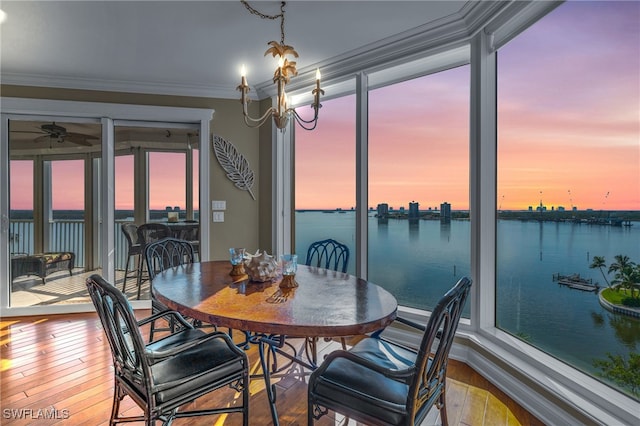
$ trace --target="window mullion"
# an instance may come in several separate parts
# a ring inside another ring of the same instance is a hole
[[[475,283],[471,296],[471,318],[475,329],[493,328],[495,324],[495,296],[496,216],[496,68],[495,53],[491,52],[490,36],[480,31],[472,41],[471,58],[470,159],[470,207],[471,229],[471,272]]]

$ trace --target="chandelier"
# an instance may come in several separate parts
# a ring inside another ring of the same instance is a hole
[[[250,90],[246,77],[246,68],[242,65],[241,76],[241,83],[237,88],[241,93],[241,101],[245,123],[250,127],[260,127],[272,117],[275,125],[278,129],[284,129],[291,116],[304,130],[313,130],[317,124],[319,108],[321,108],[320,95],[324,95],[324,91],[320,87],[320,72],[316,69],[316,87],[312,91],[314,101],[311,106],[315,112],[312,119],[306,120],[299,116],[295,109],[289,106],[289,101],[285,89],[291,78],[297,75],[296,62],[288,60],[287,56],[297,58],[298,54],[292,46],[285,44],[284,24],[285,18],[285,9],[286,2],[281,2],[281,13],[277,15],[266,15],[259,12],[250,6],[247,1],[241,0],[242,4],[252,13],[263,19],[280,19],[280,26],[281,38],[280,42],[272,41],[268,43],[269,47],[263,56],[271,55],[278,58],[278,66],[274,72],[273,81],[277,88],[277,105],[272,107],[261,117],[256,119],[249,116],[247,107],[250,101],[248,94]]]

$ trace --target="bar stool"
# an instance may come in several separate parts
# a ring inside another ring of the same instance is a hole
[[[136,231],[137,235],[137,240],[141,246],[140,253],[144,253],[147,245],[153,242],[172,236],[172,231],[167,225],[160,223],[146,223],[139,226]],[[149,275],[147,273],[147,277],[143,278],[143,272],[146,261],[141,254],[138,264],[138,275],[137,284],[138,288],[137,293],[137,299],[140,299],[141,286],[143,281],[147,280]],[[147,264],[147,272],[150,270]]]
[[[126,282],[128,278],[137,278],[139,272],[140,266],[139,264],[142,257],[142,248],[139,242],[137,232],[138,226],[131,222],[121,223],[121,229],[126,239],[128,246],[127,259],[125,267],[125,272],[123,280],[123,286],[122,291],[126,294]],[[131,265],[131,257],[138,256],[138,265]],[[132,266],[131,274],[129,270],[130,265]]]

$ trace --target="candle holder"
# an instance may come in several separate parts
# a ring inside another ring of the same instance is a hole
[[[244,266],[244,262],[245,250],[244,248],[229,248],[230,256],[230,260],[232,267],[232,269],[229,275],[234,276],[245,275],[246,273]]]
[[[297,255],[293,254],[287,254],[281,256],[282,262],[282,270],[283,278],[279,286],[281,288],[295,288],[299,286],[295,279],[295,274],[297,270]]]

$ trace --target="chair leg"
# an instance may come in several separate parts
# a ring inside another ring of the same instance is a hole
[[[114,380],[114,388],[112,408],[110,420],[109,424],[112,426],[117,424],[119,419],[118,415],[120,403],[122,397],[118,382],[117,380]]]
[[[138,268],[137,275],[138,273],[137,280],[137,298],[139,301],[141,293],[142,277],[143,270],[145,263],[145,262],[142,255],[139,255]]]
[[[439,409],[441,421],[441,425],[444,426],[448,426],[448,421],[446,407],[446,396],[445,387],[443,387],[442,390],[440,397]]]
[[[309,426],[313,426],[314,422],[314,418],[312,413],[313,405],[311,402],[308,402],[307,417],[307,425]]]
[[[128,254],[127,259],[125,266],[125,272],[123,280],[123,285],[122,292],[125,293],[126,293],[126,281],[128,277],[129,271],[128,267],[129,268],[131,256],[132,255]]]

